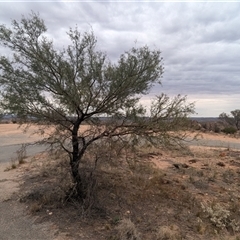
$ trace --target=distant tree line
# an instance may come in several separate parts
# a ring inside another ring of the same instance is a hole
[[[228,124],[229,126],[224,129],[224,132],[229,133],[234,133],[238,130],[240,130],[240,109],[238,109],[231,111],[229,115],[225,113],[224,112],[219,115],[219,119],[224,122]]]

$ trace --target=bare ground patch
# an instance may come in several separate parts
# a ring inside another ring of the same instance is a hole
[[[13,192],[18,192],[13,199],[20,201],[27,214],[35,217],[36,223],[50,222],[56,227],[55,232],[56,239],[107,239],[111,240],[122,239],[168,239],[230,239],[235,240],[240,239],[239,233],[240,209],[239,181],[240,177],[240,152],[229,148],[219,148],[196,146],[191,148],[186,152],[168,151],[160,149],[151,149],[150,153],[142,149],[132,158],[128,156],[128,161],[113,159],[115,164],[102,163],[95,174],[95,193],[89,198],[92,208],[87,211],[76,201],[69,201],[65,197],[70,185],[70,177],[68,171],[68,163],[64,160],[64,155],[46,154],[39,154],[26,160],[23,164],[16,163],[16,169],[1,173],[0,185],[6,199],[11,200]],[[221,134],[212,134],[213,138],[226,141],[240,141]],[[204,133],[202,137],[206,139],[211,139],[211,134]],[[15,132],[8,135],[14,136]]]
[[[65,198],[65,193],[69,189],[70,177],[67,171],[68,165],[63,156],[47,155],[38,155],[25,165],[26,171],[20,193],[19,198],[27,207],[29,213],[38,216],[39,222],[50,221],[54,223],[64,235],[64,239],[107,239],[111,240],[124,239],[232,239],[239,240],[240,213],[239,196],[240,164],[240,152],[228,149],[193,147],[187,152],[174,152],[158,149],[154,149],[149,153],[142,151],[138,153],[134,159],[130,159],[127,164],[123,161],[114,166],[107,164],[101,165],[95,173],[95,193],[89,198],[92,208],[87,211],[77,202]]]

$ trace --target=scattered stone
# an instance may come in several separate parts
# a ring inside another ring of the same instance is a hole
[[[225,167],[225,164],[222,162],[218,162],[217,165],[223,167]]]
[[[188,161],[190,162],[188,163],[192,164],[197,162],[199,160],[195,159],[192,159]]]
[[[157,153],[151,152],[153,153],[149,153],[150,158],[151,157],[160,156],[164,155],[161,153]]]
[[[116,195],[114,193],[110,193],[111,200],[112,199],[116,199]]]
[[[183,168],[189,168],[189,165],[185,164],[186,163],[182,164],[174,163],[173,166],[178,169]]]
[[[183,185],[180,186],[182,190],[185,190],[187,188]]]
[[[232,160],[231,159],[230,164],[233,166],[240,167],[240,163],[236,161]]]
[[[226,155],[226,152],[222,152],[218,155],[221,157],[226,157],[227,153]]]
[[[163,180],[162,183],[165,184],[169,184],[172,183],[168,180]]]
[[[182,167],[185,168],[189,168],[189,165],[188,165],[184,163],[183,165],[182,163]]]
[[[179,164],[173,164],[174,167],[178,169],[180,169],[180,168]]]

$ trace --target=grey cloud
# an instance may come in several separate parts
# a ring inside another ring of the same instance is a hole
[[[28,15],[32,10],[39,13],[44,20],[48,28],[48,36],[53,39],[57,47],[63,47],[69,43],[66,34],[69,28],[77,25],[80,31],[88,31],[93,30],[98,40],[98,49],[106,51],[111,61],[116,61],[120,54],[134,46],[140,47],[146,44],[152,48],[161,50],[165,69],[162,80],[162,86],[157,86],[152,90],[150,97],[164,91],[171,95],[179,93],[189,95],[193,98],[197,94],[203,103],[206,96],[214,95],[223,97],[227,107],[234,106],[237,97],[225,99],[233,94],[239,97],[240,81],[240,10],[240,3],[192,3],[126,2],[68,2],[0,3],[1,24],[9,24],[12,19],[20,19],[22,14]]]
[[[240,17],[237,22],[233,24],[229,24],[225,26],[218,26],[212,27],[212,28],[207,30],[200,40],[200,41],[205,42],[214,42],[218,41],[231,42],[239,41],[240,39],[240,32],[237,30],[240,29]]]
[[[194,17],[199,24],[203,24],[204,26],[208,26],[216,23],[217,22],[223,22],[223,23],[231,19],[239,16],[239,13],[240,7],[239,3],[230,3],[230,4],[226,2],[224,3],[215,3],[207,2],[209,3],[197,4],[196,3],[196,7],[194,10]]]

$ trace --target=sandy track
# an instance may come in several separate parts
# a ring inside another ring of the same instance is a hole
[[[8,162],[17,158],[17,153],[16,153],[20,148],[22,144],[29,144],[41,140],[42,137],[33,133],[36,131],[36,127],[33,127],[29,129],[30,130],[25,133],[23,132],[24,128],[24,127],[19,128],[19,125],[15,124],[0,124],[0,163],[3,163]],[[27,148],[27,156],[32,155],[43,151],[47,148],[46,147],[39,145],[33,145],[28,147]]]
[[[37,128],[30,128],[28,132],[27,133],[23,133],[24,128],[22,127],[20,128],[18,124],[0,124],[0,146],[4,146],[11,145],[26,143],[31,143],[39,140],[40,138],[41,137],[35,134],[34,136],[35,129]]]
[[[0,240],[29,240],[27,239],[36,240],[51,240],[55,239],[57,229],[49,222],[42,224],[36,223],[37,218],[29,215],[28,216],[26,206],[22,204],[18,201],[18,194],[16,194],[19,190],[19,186],[21,183],[19,180],[24,173],[24,171],[21,167],[7,171],[5,170],[9,167],[8,164],[0,164],[0,211],[1,215],[0,220]]]
[[[28,129],[27,133],[23,133],[24,126],[20,128],[18,124],[0,124],[0,163],[9,161],[17,157],[16,151],[20,148],[22,143],[33,143],[39,140],[44,137],[38,135],[33,133],[37,131],[37,126],[33,126]],[[200,133],[197,141],[192,141],[188,143],[189,145],[200,146],[216,147],[236,149],[240,150],[240,139],[229,136],[228,135],[212,133]],[[44,151],[47,147],[36,145],[27,147],[27,156]],[[85,131],[88,126],[84,125],[82,128]],[[195,133],[190,133],[190,137],[193,137]]]
[[[237,138],[233,136],[217,133],[199,133],[197,140],[194,140],[188,143],[189,145],[194,146],[214,147],[222,148],[226,148],[239,150],[240,148],[240,138]],[[193,135],[195,134],[190,134],[191,137],[195,136]]]

